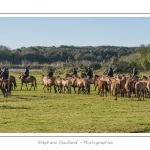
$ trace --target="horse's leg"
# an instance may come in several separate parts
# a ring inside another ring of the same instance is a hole
[[[88,86],[88,93],[86,94],[90,94],[91,89],[90,91],[91,88],[91,85],[89,81]]]
[[[54,89],[55,93],[57,93],[56,86],[54,83]]]
[[[11,90],[15,89],[14,84],[12,84]]]
[[[35,88],[33,82],[31,82],[31,86],[29,90],[33,89],[32,88],[33,85],[34,89],[35,91]]]
[[[47,94],[49,91],[49,85],[47,85]]]
[[[31,90],[33,86],[35,91],[35,86],[33,82],[32,81],[30,89]]]
[[[27,84],[26,82],[26,87],[28,91],[28,89]]]
[[[50,94],[52,90],[52,86],[50,84]]]
[[[142,95],[143,93],[142,97],[143,95],[143,99],[144,101],[145,92],[146,91],[142,90]]]
[[[79,85],[78,87],[78,95],[80,92],[81,87]]]
[[[43,88],[44,92],[45,94],[45,84]]]
[[[34,86],[34,90],[35,90],[35,86],[33,82],[32,83],[33,88]]]
[[[66,93],[66,88],[64,84],[64,93]]]
[[[21,84],[21,89],[19,90],[22,90],[23,85],[23,81]]]
[[[107,98],[107,90],[105,90],[105,95]]]
[[[59,93],[62,93],[63,89],[62,85],[59,85],[58,88]]]
[[[104,97],[104,89],[102,87],[102,97]]]
[[[70,93],[69,88],[67,85],[66,90],[67,88],[67,93]]]
[[[15,89],[15,85],[13,81],[12,84],[13,82],[12,87],[12,89],[16,90]]]
[[[74,89],[75,94],[76,92],[76,91],[75,87],[73,87]]]
[[[74,93],[76,93],[76,91],[75,86],[72,86],[74,90]]]
[[[115,99],[113,100],[117,100],[117,94],[115,94]]]
[[[101,88],[100,93],[101,98],[103,96],[103,92]]]
[[[94,91],[96,91],[97,87],[95,84],[95,88]]]
[[[100,95],[100,88],[98,86],[98,95]]]
[[[71,86],[69,86],[69,94],[71,94]]]
[[[86,93],[85,92],[84,86],[81,87],[82,91],[82,94]]]
[[[31,86],[29,90],[31,90],[31,89],[33,85],[32,84],[34,83],[31,83]]]

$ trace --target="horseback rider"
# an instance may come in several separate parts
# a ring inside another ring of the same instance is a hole
[[[8,74],[9,77],[9,69],[7,67],[6,70]]]
[[[107,75],[111,77],[113,77],[113,73],[114,75],[113,71],[112,67],[111,67]]]
[[[132,78],[138,74],[137,68],[133,68],[133,71]]]
[[[27,78],[29,75],[29,70],[26,66],[25,68],[26,70],[24,74],[23,78],[24,82],[26,77]]]
[[[6,70],[8,73],[9,76],[9,71],[7,67]]]
[[[2,72],[2,79],[4,80],[8,79],[8,75],[9,76],[6,68],[4,68],[4,72]]]
[[[51,68],[50,68],[49,72],[47,76],[50,78],[53,77],[53,73],[54,73]]]
[[[77,76],[77,71],[75,67],[73,70],[72,77],[73,75]]]
[[[90,67],[88,67],[87,77],[88,76],[92,78],[93,77],[93,73]]]

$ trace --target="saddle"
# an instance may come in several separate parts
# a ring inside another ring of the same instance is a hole
[[[24,83],[29,77],[30,79],[30,76],[29,76],[25,78],[23,78]]]

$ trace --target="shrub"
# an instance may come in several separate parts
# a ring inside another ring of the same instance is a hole
[[[93,63],[89,66],[92,68],[96,70],[97,69],[101,69],[102,68],[100,64],[101,63]]]

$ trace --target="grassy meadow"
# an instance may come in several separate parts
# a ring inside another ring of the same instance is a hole
[[[44,93],[43,89],[43,85],[41,83],[41,76],[39,71],[35,71],[30,73],[30,75],[34,75],[37,79],[37,89],[35,90],[27,91],[25,85],[24,85],[22,90],[20,90],[21,84],[18,72],[10,72],[10,74],[16,77],[18,89],[12,90],[12,96],[5,98],[0,91],[0,132],[3,133],[150,133],[150,99],[145,97],[145,100],[138,101],[133,95],[131,98],[124,98],[118,97],[118,100],[114,100],[112,96],[100,97],[94,89],[94,85],[91,85],[91,95],[75,94],[72,89],[72,94],[66,94],[54,93],[53,88],[51,93]]]

